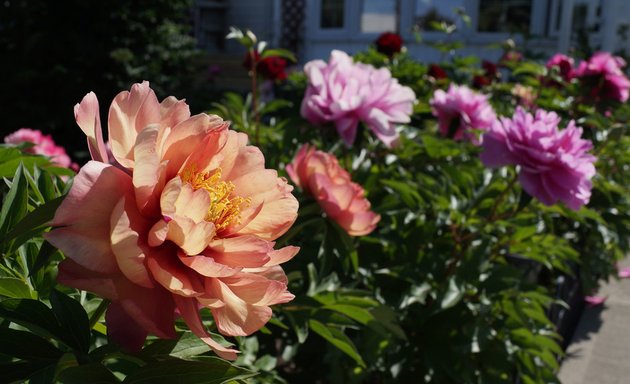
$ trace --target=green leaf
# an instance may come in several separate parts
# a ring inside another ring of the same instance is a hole
[[[52,306],[52,310],[59,322],[61,329],[64,334],[64,340],[73,348],[81,352],[85,353],[89,352],[91,334],[88,316],[85,310],[79,302],[64,294],[54,289],[52,289],[50,297],[50,301]]]
[[[362,358],[359,354],[355,346],[349,338],[341,331],[333,327],[329,327],[318,321],[310,318],[309,323],[310,329],[311,329],[357,362],[360,366],[365,367],[366,366]]]
[[[3,340],[0,344],[0,354],[26,360],[53,360],[55,361],[64,353],[48,341],[30,332],[6,328],[0,328],[0,340]]]
[[[95,384],[102,384],[121,383],[112,372],[103,365],[95,363],[90,363],[92,364],[81,365],[65,369],[61,371],[57,378],[57,381],[63,384],[82,384],[86,383]]]
[[[56,364],[46,360],[38,360],[36,361],[21,361],[9,363],[0,363],[0,371],[2,374],[0,377],[0,383],[7,383],[22,382],[30,377],[38,374],[56,366]]]
[[[229,382],[233,380],[239,380],[248,378],[254,376],[256,373],[244,369],[233,365],[226,361],[215,357],[207,357],[199,361],[169,360],[149,363],[127,376],[123,383],[128,384],[170,384],[174,383],[183,384],[220,384]]]
[[[464,294],[464,293],[457,285],[454,278],[449,279],[449,286],[441,301],[441,308],[446,309],[451,307],[455,305],[460,301]]]
[[[21,279],[9,277],[0,277],[0,296],[5,296],[11,298],[25,298],[32,299],[36,297],[35,293],[31,289],[27,283]]]
[[[23,172],[23,166],[20,164],[17,169],[13,178],[11,186],[2,204],[2,208],[0,211],[0,235],[6,234],[27,212],[28,195],[27,182]],[[0,243],[4,243],[4,241],[0,241]]]
[[[56,318],[51,309],[41,302],[37,300],[27,299],[7,299],[0,302],[0,316],[8,320],[25,327],[37,334],[44,336],[57,337],[62,333]]]
[[[34,263],[29,272],[29,276],[33,276],[36,273],[43,267],[48,264],[49,261],[52,256],[58,249],[47,241],[43,241],[36,258]]]
[[[185,332],[179,339],[177,343],[170,352],[170,356],[184,359],[199,355],[209,351],[210,347],[197,336],[190,332]]]
[[[367,310],[362,308],[350,305],[338,304],[334,304],[323,307],[328,310],[335,311],[341,313],[358,322],[365,325],[374,320],[374,318],[371,313]]]
[[[41,205],[36,208],[21,219],[0,241],[9,241],[21,234],[43,226],[52,220],[57,209],[63,200],[65,196],[60,196]]]
[[[273,49],[265,49],[261,55],[261,58],[274,57],[280,57],[285,58],[293,62],[297,62],[295,55],[290,51],[285,49],[277,48]]]

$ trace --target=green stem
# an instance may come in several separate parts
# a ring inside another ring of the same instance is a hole
[[[92,314],[89,319],[90,329],[92,329],[100,319],[102,317],[110,302],[109,300],[103,299],[97,308]]]

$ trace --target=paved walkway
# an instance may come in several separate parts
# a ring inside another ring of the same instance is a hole
[[[593,307],[587,307],[580,320],[572,341],[567,350],[565,358],[561,366],[559,377],[563,384],[625,384],[630,383],[630,279],[612,280],[601,288],[598,295],[608,297],[607,301],[601,306]],[[621,266],[630,266],[630,260],[626,259]]]

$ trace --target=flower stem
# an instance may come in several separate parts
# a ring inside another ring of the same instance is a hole
[[[95,311],[94,311],[90,317],[89,321],[90,329],[92,329],[100,319],[102,317],[110,302],[109,300],[103,299]]]
[[[252,111],[254,119],[255,145],[259,146],[260,142],[259,131],[259,122],[260,118],[258,113],[257,92],[257,63],[254,48],[250,48],[249,53],[252,64],[251,75]]]

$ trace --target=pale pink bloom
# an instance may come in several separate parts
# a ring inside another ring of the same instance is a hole
[[[489,129],[496,120],[496,115],[488,101],[488,96],[478,93],[465,86],[459,86],[451,83],[447,92],[440,90],[436,90],[430,102],[432,109],[433,115],[438,118],[439,131],[444,136],[459,140],[465,139],[470,141],[475,144],[479,145],[480,141],[477,133],[472,130],[480,130],[485,131]]]
[[[559,53],[557,53],[548,60],[546,64],[546,68],[550,70],[553,68],[557,68],[561,77],[566,81],[570,81],[575,75],[573,67],[574,63],[574,59],[566,55]]]
[[[390,146],[395,144],[399,136],[395,128],[396,124],[402,124],[410,122],[415,96],[414,92],[408,87],[400,85],[387,68],[377,69],[370,65],[354,62],[345,52],[333,50],[328,63],[318,60],[308,62],[304,68],[308,81],[308,86],[301,107],[301,115],[315,125],[333,121],[338,132],[348,146],[354,143],[359,122],[364,122],[385,145]]]
[[[481,160],[486,166],[494,168],[512,164],[520,166],[519,180],[524,190],[548,206],[562,200],[569,208],[576,210],[588,203],[591,195],[592,184],[591,179],[596,173],[594,165],[596,158],[586,152],[592,149],[592,143],[588,140],[581,139],[582,130],[571,120],[565,129],[559,131],[560,118],[556,113],[538,110],[534,116],[518,106],[512,119],[503,118],[495,123],[492,129],[484,135],[483,142],[484,151],[481,155]]]
[[[271,305],[291,301],[294,296],[287,291],[287,279],[280,265],[294,256],[299,248],[289,246],[275,250],[273,241],[289,229],[297,216],[298,202],[291,193],[292,187],[273,170],[264,168],[264,156],[257,147],[247,145],[247,135],[228,130],[228,123],[214,115],[199,114],[191,117],[188,104],[171,96],[160,103],[146,81],[116,96],[109,110],[109,137],[112,154],[118,165],[111,165],[102,136],[98,113],[98,102],[94,93],[88,93],[74,109],[77,122],[86,135],[93,159],[80,170],[69,193],[57,211],[52,223],[54,229],[45,237],[68,256],[59,266],[59,283],[93,292],[111,301],[106,318],[110,337],[131,349],[139,349],[148,333],[164,338],[175,338],[174,322],[176,315],[181,315],[191,330],[224,358],[235,359],[237,351],[224,347],[211,338],[201,320],[199,310],[204,307],[211,311],[219,332],[231,336],[249,335],[262,327],[271,317]]]
[[[575,72],[576,77],[580,78],[584,86],[590,89],[590,96],[599,99],[603,99],[614,100],[624,102],[628,100],[630,93],[630,80],[627,78],[622,69],[626,64],[625,60],[618,56],[614,56],[607,52],[597,52],[587,61],[581,62]]]
[[[618,277],[621,278],[630,278],[630,267],[625,267],[618,270]]]
[[[25,150],[26,152],[45,156],[50,158],[51,162],[62,167],[78,169],[77,165],[73,163],[63,147],[56,145],[56,144],[50,135],[44,135],[41,131],[28,128],[22,128],[5,137],[4,142],[8,144],[18,144],[26,142],[33,143],[33,146]]]
[[[587,304],[589,307],[593,307],[602,305],[606,302],[607,298],[608,297],[602,296],[598,296],[592,295],[594,296],[585,296],[584,299]]]
[[[305,143],[299,150],[291,164],[287,165],[286,169],[292,181],[302,189],[305,193],[314,197],[328,216],[337,223],[351,236],[360,236],[369,234],[374,230],[380,219],[379,215],[370,210],[370,202],[364,197],[365,193],[361,186],[351,181],[350,174],[340,166],[337,159],[334,155],[317,150]]]

